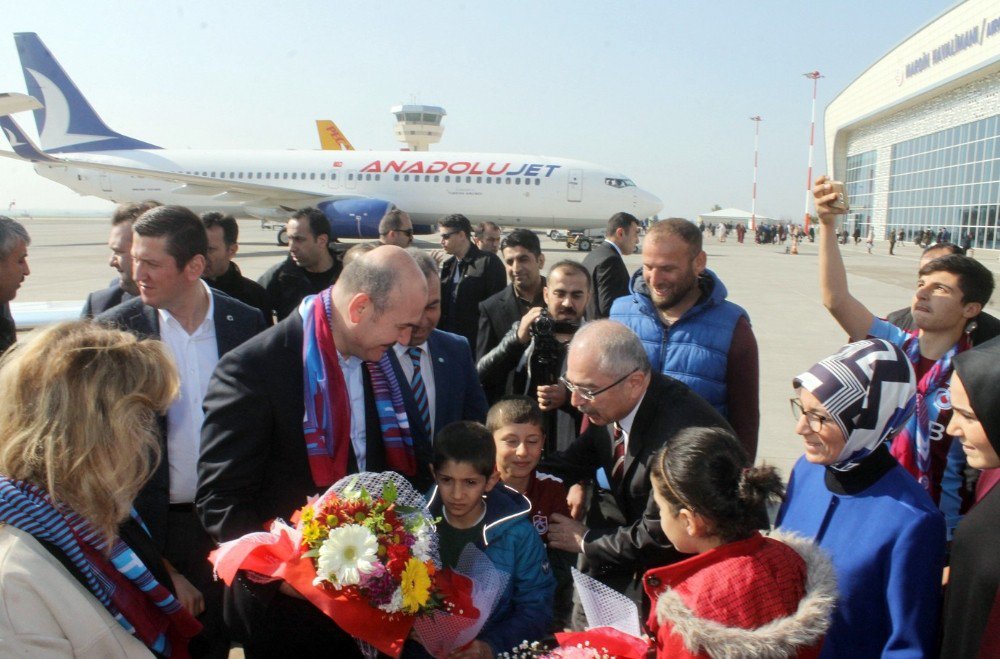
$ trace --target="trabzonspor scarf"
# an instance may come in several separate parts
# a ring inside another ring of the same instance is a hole
[[[351,414],[346,382],[341,369],[330,323],[332,308],[329,288],[317,295],[306,297],[298,308],[303,320],[304,414],[303,429],[312,479],[317,486],[327,487],[347,475],[350,444]],[[389,469],[410,476],[416,475],[416,460],[401,390],[392,370],[388,356],[384,354],[378,363],[365,362],[370,377]]]
[[[881,444],[898,433],[913,413],[915,405],[915,375],[907,356],[892,343],[879,339],[869,339],[846,345],[836,354],[822,360],[793,380],[793,387],[802,387],[811,392],[825,408],[844,435],[846,442],[842,451],[830,468],[845,472],[852,469]]]
[[[935,499],[935,487],[931,480],[931,423],[936,422],[944,409],[950,410],[950,399],[938,400],[935,394],[941,387],[946,387],[953,370],[952,362],[955,356],[972,347],[968,334],[963,334],[962,338],[923,375],[917,385],[916,400],[916,413],[893,443],[892,453],[900,462],[912,472],[911,465],[915,464],[916,472],[912,474],[930,495]],[[914,368],[919,365],[921,357],[918,332],[913,332],[911,337],[903,345],[903,349]]]
[[[55,503],[44,489],[30,483],[0,476],[0,520],[58,548],[70,561],[84,580],[89,591],[97,598],[112,617],[129,633],[141,641],[152,651],[165,656],[188,657],[187,641],[201,631],[201,624],[183,608],[167,587],[159,583],[132,549],[119,538],[108,550],[107,542],[86,519]],[[133,518],[139,519],[133,510]]]

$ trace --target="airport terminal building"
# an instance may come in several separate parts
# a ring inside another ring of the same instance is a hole
[[[863,237],[872,229],[877,240],[888,238],[888,230],[903,230],[907,241],[924,229],[949,231],[951,242],[961,243],[967,235],[975,248],[1000,249],[1000,5],[994,0],[965,0],[950,8],[869,67],[827,106],[824,119],[828,171],[847,184],[851,211],[845,222],[849,231],[860,225]]]

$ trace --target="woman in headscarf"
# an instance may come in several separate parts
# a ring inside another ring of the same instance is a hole
[[[821,653],[825,657],[929,656],[935,652],[940,604],[940,584],[945,548],[945,520],[923,488],[892,457],[886,444],[913,413],[916,385],[912,366],[898,347],[877,338],[849,344],[836,354],[821,361],[792,381],[798,395],[792,399],[793,412],[798,421],[796,432],[804,438],[806,453],[794,466],[787,489],[787,498],[778,515],[778,526],[815,539],[830,555],[837,573],[839,600]]]
[[[67,656],[101,658],[165,656],[187,657],[187,642],[201,627],[169,591],[170,579],[151,540],[132,511],[132,501],[149,476],[159,454],[156,415],[164,411],[177,393],[179,377],[162,342],[140,341],[126,333],[76,321],[48,328],[4,355],[0,363],[0,656]]]
[[[950,576],[945,599],[942,657],[1000,657],[1000,523],[1000,487],[994,486],[966,515],[957,528],[952,546]],[[999,337],[955,357],[950,389],[953,412],[947,432],[960,440],[970,466],[977,469],[1000,468],[1000,341]]]

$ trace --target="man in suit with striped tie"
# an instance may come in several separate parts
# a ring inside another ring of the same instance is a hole
[[[652,371],[641,342],[630,329],[614,321],[602,320],[583,325],[570,344],[563,383],[571,393],[571,402],[587,417],[590,425],[569,448],[543,461],[546,470],[569,482],[594,481],[597,470],[603,470],[607,487],[592,487],[593,496],[585,523],[557,514],[549,522],[549,546],[584,555],[581,563],[586,572],[638,602],[642,600],[641,576],[648,568],[673,562],[681,558],[662,533],[649,475],[654,454],[684,428],[712,426],[732,430],[723,417],[682,382]]]
[[[418,464],[427,465],[431,463],[432,440],[437,431],[454,421],[465,420],[484,422],[488,408],[486,397],[478,378],[467,339],[462,336],[436,329],[441,313],[441,288],[437,265],[424,251],[411,247],[410,251],[427,280],[428,297],[424,312],[417,326],[412,329],[409,342],[405,345],[397,343],[388,354],[399,383],[409,383],[409,387],[402,387],[404,400],[415,450],[429,452],[426,456],[418,456]],[[433,482],[428,470],[420,482],[429,485]]]

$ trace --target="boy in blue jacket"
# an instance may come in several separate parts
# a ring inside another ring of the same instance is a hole
[[[428,508],[433,515],[441,518],[437,525],[441,557],[444,567],[454,567],[465,546],[470,543],[482,550],[498,569],[510,574],[510,579],[498,603],[475,641],[450,656],[454,659],[468,659],[492,657],[511,650],[524,641],[538,640],[546,636],[550,628],[555,581],[548,562],[544,545],[530,520],[531,504],[522,494],[502,484],[498,486],[499,474],[496,469],[496,448],[492,435],[482,424],[460,420],[440,430],[434,442],[433,473],[436,485],[432,491]]]

